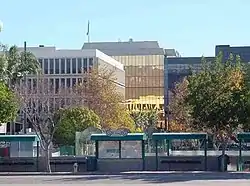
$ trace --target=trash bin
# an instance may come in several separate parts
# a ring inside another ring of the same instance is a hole
[[[225,153],[224,160],[224,170],[222,170],[222,155],[218,156],[218,171],[220,171],[224,172],[228,170],[228,166],[230,163],[230,157],[226,154]]]
[[[96,171],[97,169],[97,159],[94,157],[87,157],[86,162],[86,167],[87,171]]]

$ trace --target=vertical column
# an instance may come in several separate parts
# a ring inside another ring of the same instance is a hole
[[[121,141],[119,139],[119,159],[121,159]]]
[[[143,162],[142,166],[143,172],[145,169],[145,141],[143,140],[141,141],[142,147],[142,164]]]
[[[242,171],[242,139],[240,139],[239,142],[239,159],[238,163],[239,165],[238,164],[239,170],[240,171]]]
[[[156,149],[155,150],[156,154],[155,159],[156,157],[155,161],[156,165],[156,172],[158,169],[158,140],[155,140],[155,147]]]
[[[204,171],[207,171],[207,159],[208,161],[207,156],[208,140],[208,136],[206,135],[205,143],[204,152]]]

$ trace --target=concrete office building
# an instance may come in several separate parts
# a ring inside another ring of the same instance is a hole
[[[82,49],[97,49],[101,51],[115,59],[121,62],[125,67],[125,84],[126,88],[125,90],[126,100],[131,99],[138,99],[141,97],[150,96],[164,96],[164,57],[165,53],[170,56],[179,56],[178,52],[173,49],[164,49],[160,47],[157,41],[134,41],[131,39],[126,42],[100,42],[84,43]]]
[[[92,68],[103,68],[112,70],[116,79],[117,90],[125,97],[125,73],[123,64],[114,59],[98,50],[94,49],[66,50],[58,50],[54,47],[48,47],[40,46],[38,47],[27,47],[27,51],[32,52],[37,58],[41,66],[42,72],[39,79],[43,79],[44,82],[48,82],[48,89],[52,89],[53,92],[50,98],[52,107],[61,107],[64,105],[68,105],[72,104],[72,94],[69,93],[65,94],[67,92],[78,83],[82,82],[85,75],[87,75],[85,72],[90,72]],[[27,78],[26,85],[33,87],[37,85],[38,76],[30,75]],[[60,101],[60,105],[58,105],[58,96],[62,96],[60,94],[64,93],[65,99],[63,97],[63,101]],[[23,51],[23,48],[19,48],[20,51]],[[19,117],[19,121],[20,119],[23,117]]]

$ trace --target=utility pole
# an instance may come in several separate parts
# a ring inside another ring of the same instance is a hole
[[[25,111],[23,114],[24,121],[23,124],[23,128],[24,134],[26,134],[27,120],[27,115]],[[25,94],[27,94],[26,89],[27,91],[27,86],[26,88],[27,84],[26,86],[27,81],[26,72],[24,74],[24,78],[25,90]],[[26,40],[24,43],[24,62],[26,62]]]

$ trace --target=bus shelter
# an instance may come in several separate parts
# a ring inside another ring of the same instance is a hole
[[[128,133],[125,135],[115,135],[105,134],[91,134],[91,140],[95,141],[95,158],[97,161],[97,166],[99,171],[113,171],[136,170],[145,170],[145,141],[147,138],[144,133]]]
[[[247,133],[241,133],[237,134],[237,138],[239,141],[239,152],[238,165],[238,169],[239,171],[243,171],[246,168],[250,168],[250,149],[247,144],[248,143],[250,142],[250,132],[245,132]]]
[[[32,171],[38,170],[39,152],[39,140],[37,136],[38,135],[0,135],[0,157],[1,155],[0,163],[1,167],[0,171],[5,171],[9,169],[13,171],[24,170],[29,171],[34,170]],[[37,162],[32,161],[35,156],[35,161]]]
[[[207,147],[208,135],[205,133],[152,133],[152,138],[155,142],[155,148],[156,148],[155,152],[155,156],[156,170],[158,170],[160,164],[166,164],[168,165],[170,170],[170,166],[175,167],[176,165],[186,167],[188,166],[191,167],[195,165],[199,164],[199,168],[202,163],[204,163],[204,169],[206,172],[207,168]],[[185,156],[185,150],[183,155],[177,157],[175,156],[171,156],[170,152],[171,146],[171,142],[174,140],[198,140],[203,141],[203,151],[204,153],[203,160],[201,160],[197,157],[198,158],[191,158],[187,156]],[[161,141],[165,141],[167,145],[167,156],[161,157],[160,158],[158,150],[159,144],[159,142],[163,142]]]

